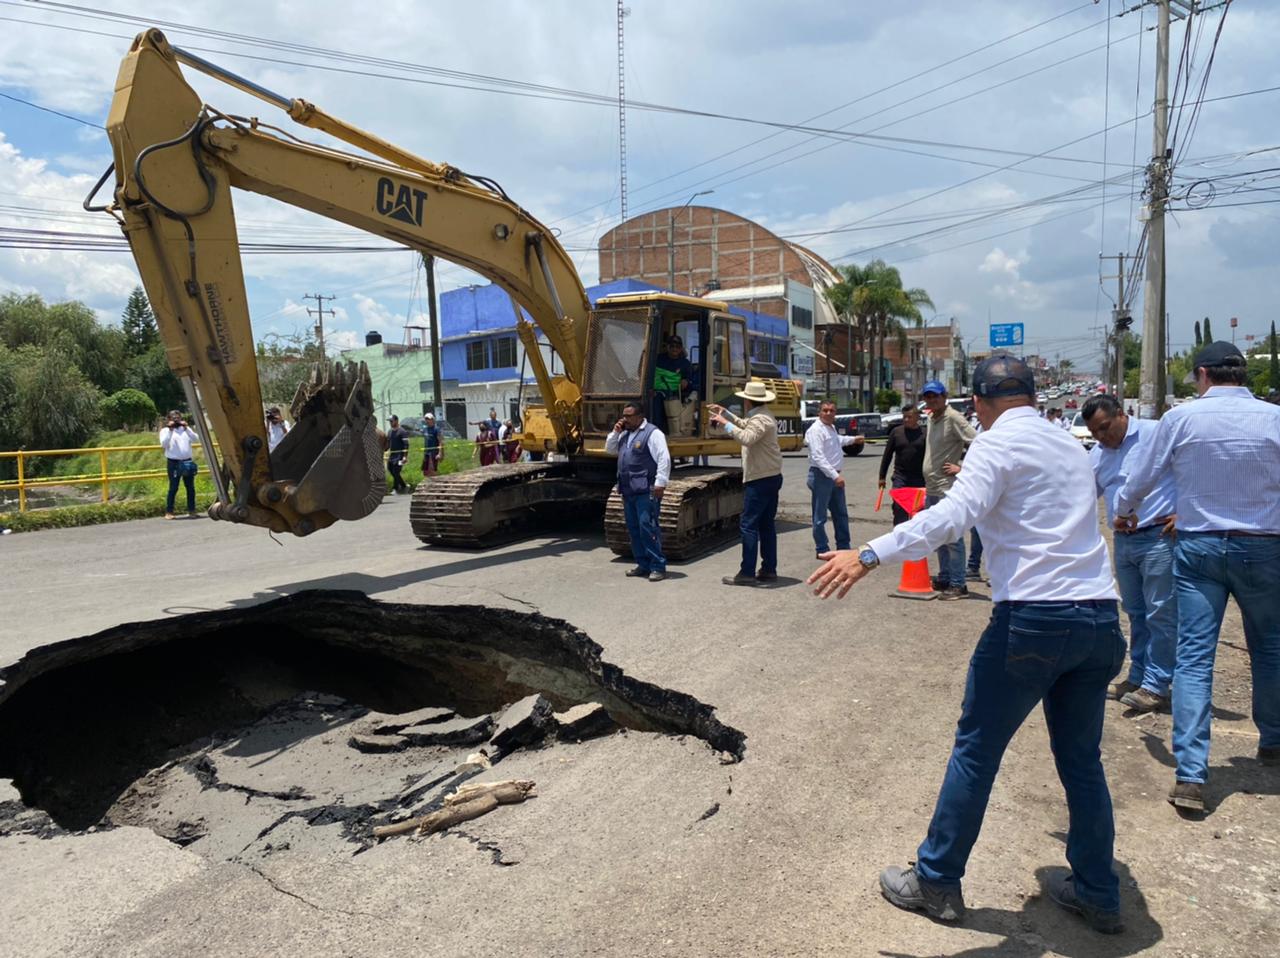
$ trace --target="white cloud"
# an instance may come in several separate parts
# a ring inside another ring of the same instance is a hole
[[[978,268],[980,272],[989,273],[1004,273],[1016,280],[1019,276],[1018,269],[1023,260],[1005,253],[1001,248],[995,247],[988,253]]]

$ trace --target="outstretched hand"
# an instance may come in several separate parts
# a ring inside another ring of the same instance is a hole
[[[858,552],[854,550],[840,550],[821,553],[818,557],[826,562],[807,578],[806,584],[815,585],[814,594],[824,599],[831,597],[833,593],[839,598],[843,599],[852,586],[869,571],[859,560]]]

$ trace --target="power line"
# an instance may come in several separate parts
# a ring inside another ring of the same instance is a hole
[[[101,125],[93,123],[71,115],[49,108],[10,94],[0,92],[0,97],[13,101],[32,108],[41,111],[67,119],[94,129],[100,130],[104,129]]]

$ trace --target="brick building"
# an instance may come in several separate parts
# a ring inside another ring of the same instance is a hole
[[[936,378],[946,385],[950,396],[969,393],[968,366],[958,324],[953,319],[948,323],[906,329],[907,341],[905,349],[894,336],[885,339],[883,356],[876,357],[881,365],[876,380],[895,389],[908,401],[917,398],[923,382]],[[870,409],[868,357],[865,343],[860,353],[847,325],[836,323],[817,329],[818,351],[830,356],[830,394],[839,401]],[[827,362],[821,354],[816,361],[815,375],[822,392],[827,392]]]
[[[709,296],[755,313],[778,317],[786,322],[785,336],[792,343],[788,366],[793,375],[815,384],[815,326],[834,321],[834,314],[821,291],[839,279],[834,267],[814,253],[782,238],[757,223],[721,209],[697,206],[656,210],[635,216],[606,233],[598,245],[600,283],[630,279],[695,296]]]

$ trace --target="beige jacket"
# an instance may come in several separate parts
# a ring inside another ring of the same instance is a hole
[[[725,416],[735,425],[730,437],[742,444],[743,481],[747,482],[782,474],[782,457],[777,434],[777,422],[765,406],[755,407],[747,417],[737,417],[725,409]]]
[[[968,445],[975,437],[975,431],[958,411],[948,405],[940,419],[935,419],[932,414],[928,415],[923,471],[928,495],[944,496],[954,484],[956,477],[947,475],[943,471],[943,465],[948,462],[960,465]]]

